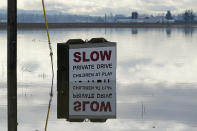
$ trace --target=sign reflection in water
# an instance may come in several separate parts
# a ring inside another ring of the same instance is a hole
[[[101,82],[100,83],[94,82],[83,82],[79,83],[75,82],[73,83],[69,83],[69,99],[70,97],[69,106],[69,112],[70,118],[97,118],[104,119],[111,118],[115,118],[116,116],[116,83],[115,81],[111,82]]]

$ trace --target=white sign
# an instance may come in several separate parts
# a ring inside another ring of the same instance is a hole
[[[104,47],[90,48],[70,49],[69,52],[69,81],[72,82],[88,81],[92,81],[96,82],[97,80],[101,80],[102,82],[110,80],[115,81],[116,79],[116,50],[115,46],[113,47]]]
[[[110,47],[104,47],[88,48],[70,49],[69,52],[69,117],[72,118],[116,118],[116,46]]]

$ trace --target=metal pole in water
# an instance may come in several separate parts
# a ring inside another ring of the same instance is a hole
[[[8,0],[7,18],[7,96],[8,106],[7,110],[8,114],[8,131],[17,131],[17,0]]]

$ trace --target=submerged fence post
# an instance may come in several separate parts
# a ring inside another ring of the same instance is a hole
[[[7,95],[8,105],[7,111],[8,109],[8,131],[17,131],[17,0],[8,0],[7,19],[7,93],[8,91]]]

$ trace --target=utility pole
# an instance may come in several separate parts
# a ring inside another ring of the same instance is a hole
[[[17,131],[17,0],[8,0],[7,21],[7,88],[8,96],[7,94],[8,106],[8,127],[8,131]]]

